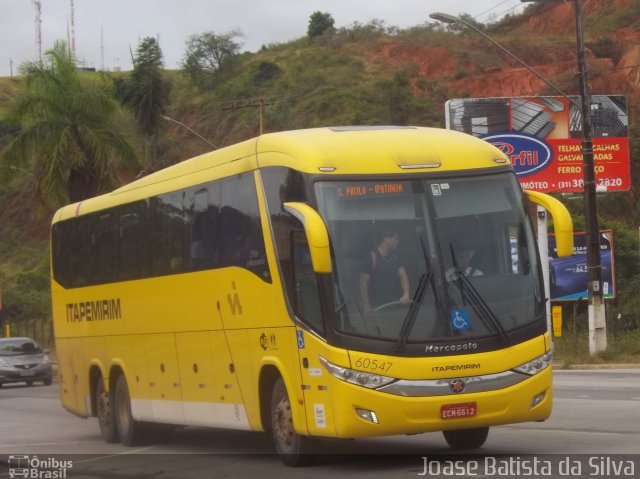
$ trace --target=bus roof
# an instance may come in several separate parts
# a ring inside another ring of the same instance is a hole
[[[310,173],[322,173],[334,168],[333,174],[389,174],[431,170],[443,171],[495,167],[495,159],[506,160],[505,156],[496,148],[486,142],[464,133],[436,128],[384,126],[361,126],[308,129],[268,134],[258,138],[258,162],[260,167],[271,166],[278,164]],[[290,157],[289,163],[280,155],[270,161],[269,152],[282,153]]]
[[[495,147],[484,141],[464,133],[436,128],[385,126],[355,126],[306,129],[270,133],[189,159],[139,179],[104,195],[62,208],[54,217],[55,221],[175,190],[185,186],[198,184],[220,177],[269,166],[286,166],[306,173],[335,175],[354,174],[404,174],[425,171],[435,172],[489,168],[508,164],[508,158]]]

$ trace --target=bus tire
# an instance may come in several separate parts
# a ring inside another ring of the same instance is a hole
[[[291,403],[284,382],[282,378],[278,378],[273,387],[271,398],[271,405],[270,409],[272,434],[275,447],[283,462],[286,466],[293,467],[298,467],[308,465],[313,462],[314,457],[310,452],[309,444],[310,438],[298,434],[294,428],[292,417]]]
[[[115,422],[120,442],[126,446],[134,446],[141,443],[144,435],[143,430],[143,423],[135,420],[132,415],[131,408],[131,402],[126,379],[124,375],[120,375],[117,380],[114,397],[114,410]]]
[[[473,449],[481,447],[485,442],[488,436],[489,427],[442,431],[447,443],[452,449],[457,450]]]
[[[115,443],[119,441],[117,426],[116,428],[112,396],[109,392],[105,391],[103,378],[99,377],[96,382],[95,395],[96,393],[96,413],[101,434],[104,441],[108,443]]]

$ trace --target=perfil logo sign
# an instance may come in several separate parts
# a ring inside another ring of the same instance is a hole
[[[544,141],[537,137],[521,133],[505,133],[486,136],[482,138],[487,141],[499,149],[510,159],[517,176],[522,177],[541,171],[549,165],[552,159],[552,150]]]
[[[63,479],[67,478],[67,470],[73,467],[72,461],[68,460],[61,460],[54,458],[39,459],[36,455],[32,457],[25,455],[9,455],[8,460],[9,474],[10,478],[20,477],[34,479]]]

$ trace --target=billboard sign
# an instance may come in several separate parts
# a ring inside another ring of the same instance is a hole
[[[484,139],[495,145],[509,157],[523,188],[544,192],[580,192],[584,190],[581,135],[582,131],[582,116],[579,107],[580,97],[570,97],[575,103],[564,97],[524,97],[455,99],[447,101],[445,109],[447,128],[467,133]],[[593,133],[596,186],[599,191],[627,191],[630,187],[630,172],[627,103],[625,96],[613,95],[593,95],[591,105]]]
[[[574,251],[572,256],[560,258],[557,257],[555,235],[549,235],[548,239],[549,255],[549,265],[550,295],[551,301],[561,301],[587,299],[587,240],[586,233],[574,233]],[[615,298],[615,275],[613,253],[613,233],[609,230],[602,230],[600,234],[600,242],[603,289],[603,298]]]

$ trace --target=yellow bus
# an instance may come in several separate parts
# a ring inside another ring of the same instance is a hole
[[[97,416],[102,437],[108,442],[139,443],[153,423],[202,426],[270,432],[286,465],[303,465],[314,450],[314,437],[351,438],[443,431],[448,444],[457,450],[481,447],[491,425],[548,419],[552,404],[552,339],[547,327],[542,270],[527,207],[529,201],[542,205],[553,214],[559,256],[572,254],[572,222],[564,206],[545,194],[522,191],[506,156],[486,142],[461,133],[421,127],[335,127],[271,133],[179,163],[96,198],[61,208],[53,218],[51,235],[52,299],[62,403],[66,409],[82,417]]]

